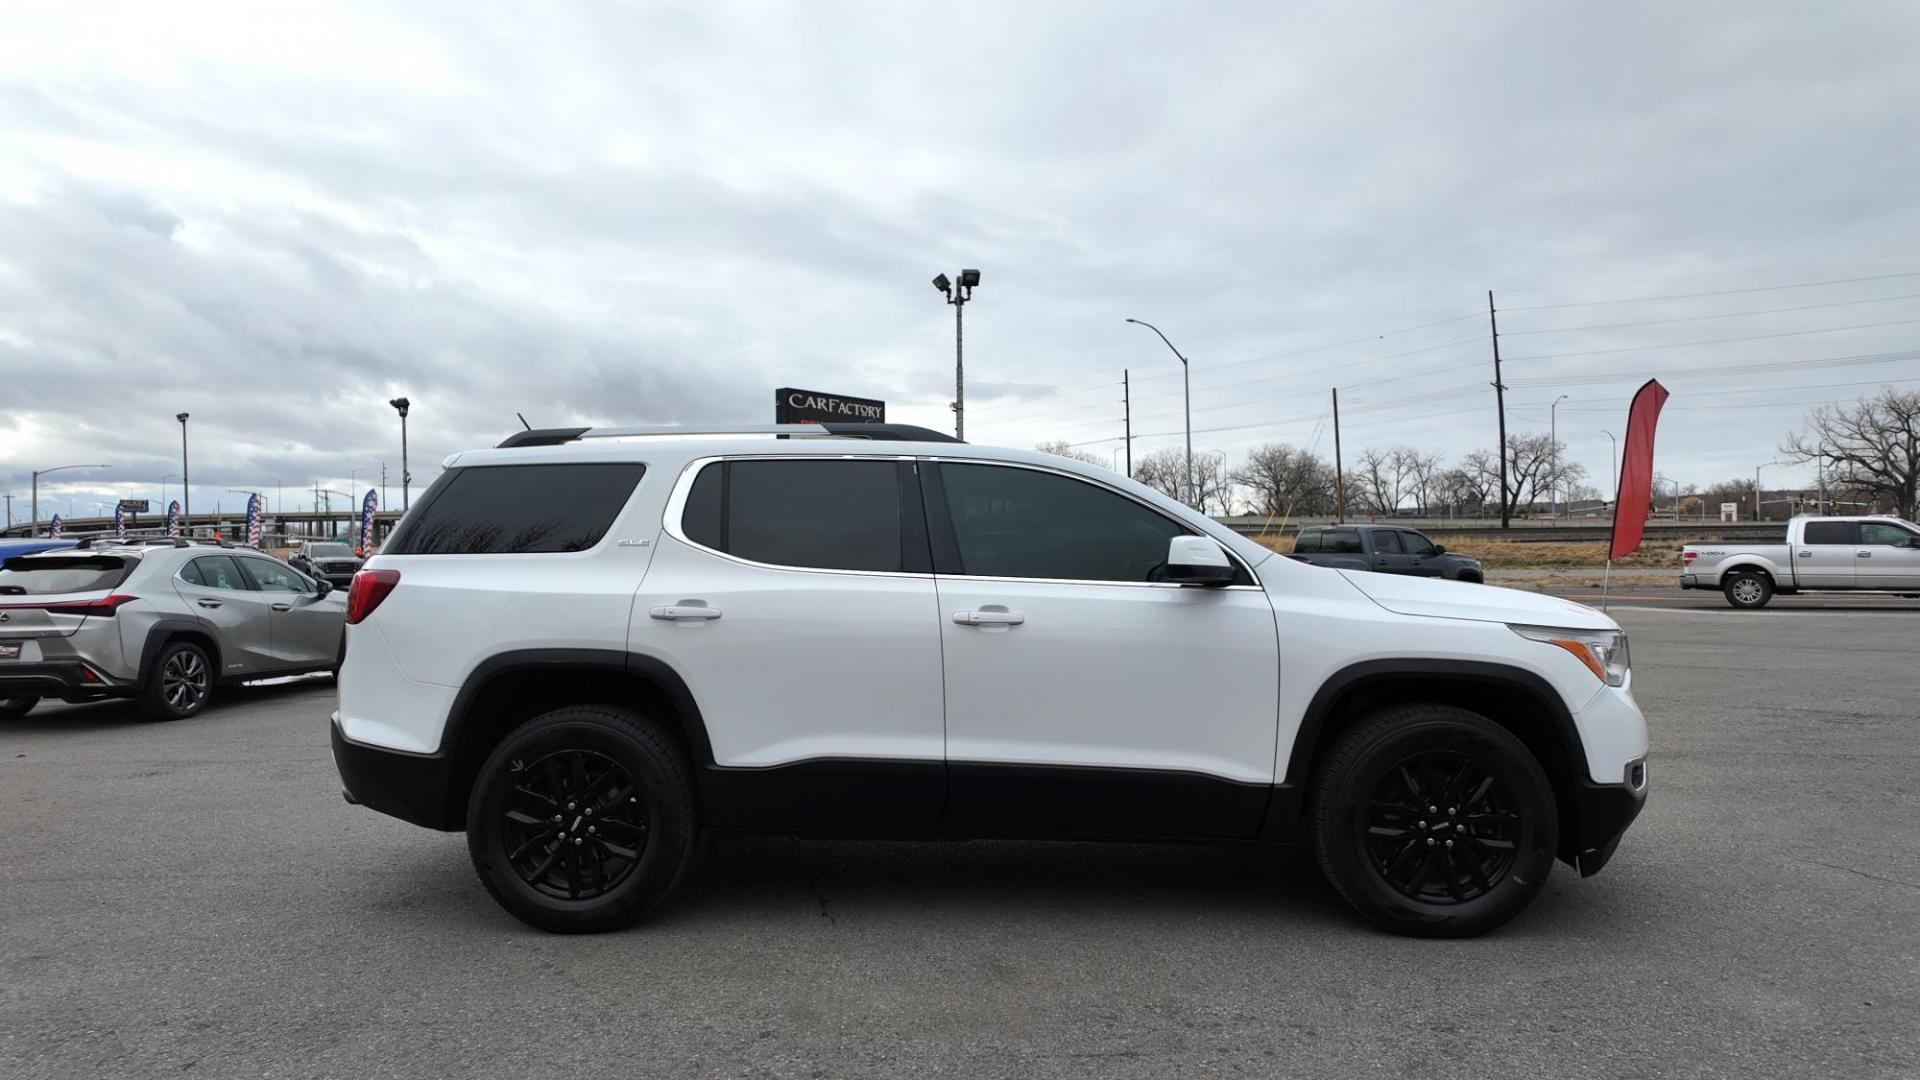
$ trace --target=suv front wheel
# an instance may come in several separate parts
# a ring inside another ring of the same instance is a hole
[[[207,653],[200,645],[187,641],[177,641],[162,647],[139,693],[140,709],[149,720],[169,721],[192,717],[204,708],[212,692],[214,681],[214,669]]]
[[[640,919],[672,890],[688,862],[696,831],[691,768],[676,743],[659,724],[630,710],[600,705],[565,707],[533,719],[510,733],[481,766],[468,803],[467,830],[470,855],[483,885],[506,910],[531,926],[557,932],[597,932],[622,928]]]
[[[1520,912],[1540,890],[1555,859],[1558,823],[1554,792],[1538,761],[1516,736],[1491,720],[1463,709],[1437,705],[1411,705],[1389,708],[1360,722],[1339,739],[1319,771],[1310,806],[1312,838],[1322,869],[1343,898],[1377,926],[1397,933],[1427,937],[1467,937],[1490,931]]]

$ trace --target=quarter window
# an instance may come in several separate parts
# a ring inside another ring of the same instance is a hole
[[[697,544],[753,561],[791,567],[897,573],[905,569],[901,463],[889,460],[777,460],[733,460],[706,466],[688,491],[681,522],[683,535]]]
[[[985,465],[943,464],[939,467],[963,574],[981,576],[1120,582],[1163,581],[1170,538],[1190,533],[1184,526],[1130,499],[1085,482],[1038,470]]]
[[[639,462],[474,466],[452,469],[442,475],[390,538],[383,553],[398,555],[538,553],[584,551],[601,541],[645,472]]]

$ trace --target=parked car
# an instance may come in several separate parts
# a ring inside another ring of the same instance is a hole
[[[0,562],[0,720],[24,716],[44,696],[75,702],[117,697],[136,699],[147,717],[173,721],[201,712],[218,686],[253,679],[337,668],[343,637],[345,596],[256,551],[176,539],[160,545],[92,545],[13,557]]]
[[[757,435],[621,428],[522,432],[492,449],[457,454],[353,584],[331,746],[348,800],[427,827],[464,831],[480,880],[507,912],[549,931],[602,931],[635,921],[673,889],[701,831],[1286,842],[1304,836],[1341,895],[1377,925],[1413,935],[1473,935],[1503,923],[1537,895],[1556,856],[1590,875],[1605,865],[1646,796],[1647,726],[1632,696],[1626,637],[1608,616],[1568,600],[1481,586],[1302,566],[1125,477],[1046,453],[972,446],[911,426],[823,424],[760,428]]]
[[[1788,521],[1785,543],[1718,542],[1683,545],[1681,589],[1719,589],[1734,608],[1761,609],[1777,594],[1828,591],[1889,592],[1906,596],[1920,596],[1920,525],[1887,516],[1833,517],[1797,516]]]
[[[74,547],[78,541],[66,539],[31,538],[27,539],[0,539],[0,560],[18,555],[32,554],[42,551],[66,549]]]
[[[345,589],[364,562],[349,543],[328,541],[306,541],[301,543],[293,555],[288,558],[287,563],[313,579],[326,581],[338,588]]]
[[[1484,583],[1484,569],[1478,559],[1448,552],[1444,546],[1436,544],[1419,532],[1400,526],[1364,524],[1344,524],[1301,528],[1291,558],[1323,567],[1442,578],[1475,583]]]

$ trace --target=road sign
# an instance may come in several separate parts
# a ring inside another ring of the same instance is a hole
[[[828,422],[885,423],[885,401],[792,388],[781,388],[776,391],[776,423],[824,423]]]
[[[149,512],[149,500],[143,499],[120,499],[118,505],[119,509],[129,513],[142,513]]]

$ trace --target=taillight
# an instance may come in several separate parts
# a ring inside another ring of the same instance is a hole
[[[401,575],[397,570],[383,569],[369,570],[363,569],[355,573],[350,586],[345,619],[347,624],[357,624],[373,613],[398,584]]]
[[[98,600],[66,602],[45,605],[45,610],[51,613],[110,617],[114,615],[118,607],[139,598],[123,594],[114,594]]]
[[[1694,551],[1683,550],[1681,554],[1681,559],[1684,565],[1689,565],[1697,559],[1699,553]]]

